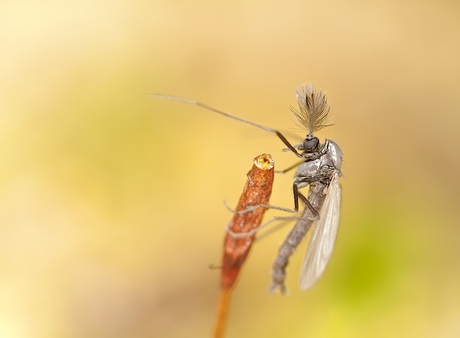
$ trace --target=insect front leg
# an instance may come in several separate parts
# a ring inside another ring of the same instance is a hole
[[[275,170],[275,173],[284,174],[292,170],[293,169],[297,168],[300,164],[304,162],[304,160],[302,160],[287,168],[282,170]]]

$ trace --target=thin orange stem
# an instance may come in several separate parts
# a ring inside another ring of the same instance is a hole
[[[248,233],[259,227],[263,218],[266,208],[261,207],[255,209],[250,212],[240,213],[236,213],[228,226],[229,230],[225,236],[221,275],[221,291],[214,338],[221,338],[224,336],[227,319],[227,315],[231,290],[248,255],[255,238],[255,233],[246,236],[236,237],[231,234]],[[235,211],[244,211],[254,206],[263,205],[268,205],[272,189],[274,177],[274,162],[270,155],[264,154],[255,158],[253,167],[247,176],[247,181]]]
[[[217,317],[217,321],[214,333],[214,338],[223,338],[224,336],[225,331],[227,322],[227,315],[229,306],[229,302],[230,298],[231,288],[221,288],[220,298],[219,303]]]

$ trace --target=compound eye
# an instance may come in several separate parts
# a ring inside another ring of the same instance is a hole
[[[303,143],[304,150],[309,151],[313,151],[317,149],[319,144],[319,139],[315,137],[309,138],[307,135],[307,137]]]

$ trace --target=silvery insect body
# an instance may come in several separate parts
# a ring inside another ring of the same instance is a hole
[[[277,135],[284,144],[298,157],[304,160],[299,166],[294,177],[293,187],[295,211],[299,209],[299,198],[304,202],[305,208],[285,241],[280,247],[272,269],[272,284],[270,288],[272,292],[280,290],[283,294],[286,290],[284,283],[286,275],[285,270],[290,257],[311,227],[313,228],[304,261],[302,265],[300,280],[300,289],[307,289],[313,285],[323,272],[331,256],[338,228],[341,196],[341,191],[338,181],[341,175],[342,151],[336,143],[327,139],[322,145],[314,133],[328,126],[327,121],[329,110],[326,97],[322,92],[314,90],[312,84],[304,84],[296,91],[299,110],[291,109],[296,118],[308,132],[304,141],[296,145],[292,145],[279,131],[216,109],[194,100],[159,94],[150,94],[152,96],[170,99],[199,106],[208,110],[262,129]],[[299,190],[309,185],[308,198],[304,197]]]
[[[271,293],[279,289],[283,294],[287,291],[284,283],[286,276],[285,270],[289,259],[313,224],[312,232],[305,257],[302,264],[299,287],[304,290],[311,287],[322,274],[331,256],[338,228],[341,196],[341,191],[338,180],[341,175],[342,151],[336,143],[330,140],[326,139],[324,144],[320,144],[319,139],[315,137],[313,133],[327,126],[326,120],[329,109],[325,95],[314,91],[312,85],[304,85],[296,92],[300,110],[293,112],[300,123],[309,130],[304,142],[295,147],[302,152],[299,157],[306,158],[305,162],[300,164],[294,177],[293,189],[295,197],[300,189],[309,186],[308,201],[301,216],[297,221],[294,227],[280,248],[272,269],[272,284],[270,288]]]
[[[272,284],[270,288],[271,293],[279,289],[283,294],[287,291],[284,283],[286,276],[286,268],[289,258],[313,225],[312,232],[302,266],[299,285],[302,290],[310,288],[323,273],[331,256],[337,232],[339,222],[341,191],[338,181],[341,175],[342,157],[342,151],[336,143],[326,138],[324,144],[320,144],[319,140],[313,133],[327,126],[326,120],[329,109],[325,95],[320,92],[315,92],[312,85],[304,85],[296,92],[300,110],[293,112],[297,119],[308,131],[305,141],[295,148],[304,152],[299,157],[306,158],[305,162],[301,163],[296,172],[293,185],[294,195],[297,195],[299,189],[309,186],[308,198],[305,209],[286,239],[280,247],[272,269]]]

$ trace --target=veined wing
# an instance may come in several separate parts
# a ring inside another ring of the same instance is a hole
[[[332,253],[337,233],[340,213],[341,191],[338,180],[339,176],[337,172],[333,177],[328,187],[325,199],[322,207],[320,211],[320,219],[313,224],[312,234],[309,242],[304,260],[301,269],[299,285],[300,289],[305,290],[313,286],[314,284],[324,271],[327,265]]]

